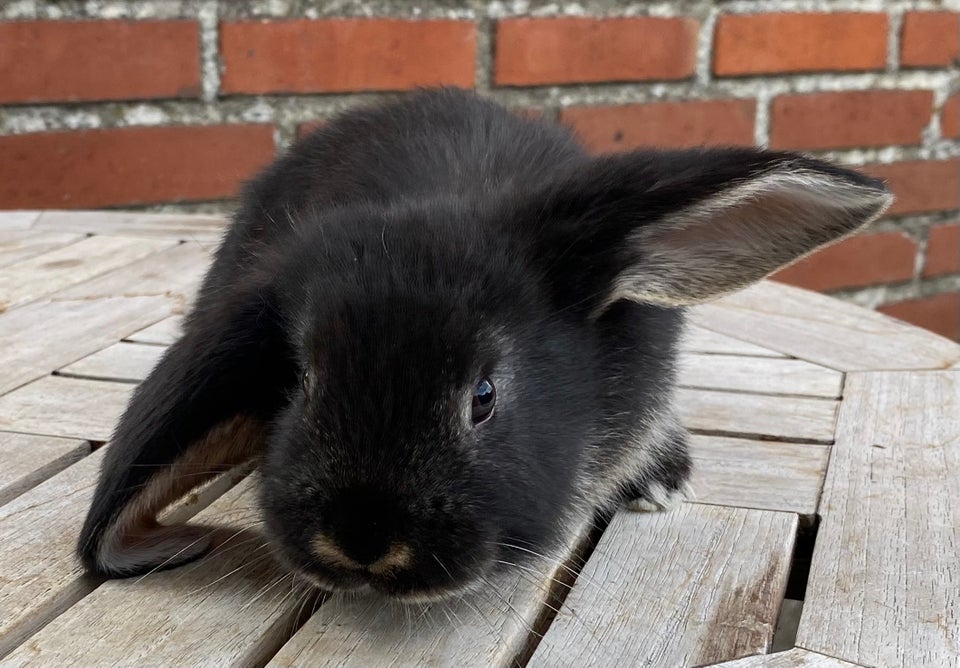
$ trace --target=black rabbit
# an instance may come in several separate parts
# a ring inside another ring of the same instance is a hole
[[[125,576],[194,559],[209,547],[204,528],[157,524],[158,511],[220,470],[258,457],[262,508],[271,545],[286,564],[325,589],[370,587],[404,600],[424,600],[465,590],[502,562],[550,549],[578,519],[623,505],[664,508],[681,496],[691,469],[683,430],[674,410],[675,356],[685,306],[732,292],[877,218],[892,200],[881,182],[800,155],[747,148],[647,151],[591,158],[560,126],[521,118],[474,94],[448,89],[417,92],[391,104],[346,113],[297,144],[245,188],[241,207],[216,256],[182,335],[136,392],[115,433],[78,547],[85,566],[100,575]]]

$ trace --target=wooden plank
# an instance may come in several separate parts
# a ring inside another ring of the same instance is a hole
[[[210,263],[209,251],[195,243],[183,243],[164,251],[153,254],[133,265],[109,272],[60,292],[56,295],[56,299],[88,299],[109,296],[165,296],[174,304],[177,313],[183,313],[193,298]]]
[[[108,441],[115,425],[126,406],[135,386],[125,383],[117,383],[53,376],[47,376],[0,397],[0,430],[83,439],[99,442]]]
[[[771,394],[796,395],[830,398],[838,398],[842,392],[843,373],[797,359],[732,356],[712,354],[681,354],[679,360],[679,383],[685,387]]]
[[[129,343],[117,343],[110,347],[92,354],[60,369],[59,375],[85,378],[138,383],[144,379],[157,363],[165,351],[163,346]]]
[[[53,293],[114,269],[128,265],[151,254],[169,247],[176,242],[161,240],[100,237],[90,237],[64,247],[0,268],[0,307],[7,309]]]
[[[683,503],[676,511],[665,513],[618,513],[611,522],[560,611],[533,655],[530,666],[623,666],[646,665],[667,666],[698,665],[768,651],[789,571],[797,520],[792,514]]]
[[[125,336],[169,315],[171,308],[171,302],[163,297],[117,297],[101,299],[31,303],[0,315],[0,370],[0,394],[39,378],[62,366],[104,348]]]
[[[861,668],[855,664],[805,650],[801,648],[794,648],[787,651],[772,654],[756,655],[713,665],[713,668]]]
[[[34,631],[98,585],[100,580],[82,576],[74,551],[77,535],[92,496],[95,479],[104,454],[98,451],[10,502],[0,507],[0,543],[4,548],[0,553],[0,573],[16,576],[12,586],[0,587],[0,656],[7,654]]]
[[[0,543],[4,548],[0,553],[0,571],[5,577],[15,573],[14,586],[0,587],[0,657],[5,656],[43,626],[98,586],[104,580],[83,573],[75,556],[75,546],[80,528],[92,497],[96,479],[106,448],[102,448],[0,508]],[[236,474],[228,474],[215,481],[199,493],[188,496],[171,514],[179,521],[184,521],[203,508],[237,480]]]
[[[0,505],[4,504],[69,466],[90,453],[90,444],[84,441],[14,433],[0,432],[0,461],[4,462],[0,474]]]
[[[691,321],[700,326],[777,350],[792,356],[841,371],[895,369],[942,369],[960,360],[960,346],[938,335],[837,299],[770,281],[765,281],[712,303],[691,308]]]
[[[960,423],[960,373],[953,372],[851,374],[848,379],[820,508],[821,518],[797,644],[805,648],[865,665],[924,667],[960,665]]]
[[[112,211],[46,211],[41,213],[33,225],[33,229],[75,232],[103,235],[157,237],[184,240],[197,240],[207,242],[217,242],[227,227],[227,219],[222,216],[172,213],[155,213]]]
[[[838,401],[816,398],[774,396],[681,388],[677,392],[679,413],[684,424],[691,429],[707,432],[750,437],[772,438],[778,440],[831,443],[833,439]]]
[[[691,435],[690,443],[694,466],[691,482],[696,502],[790,512],[805,515],[815,515],[829,456],[829,448],[823,446],[707,436]]]
[[[0,666],[35,666],[80,665],[85,667],[147,665],[172,666],[238,666],[261,665],[274,653],[292,631],[299,608],[303,602],[291,576],[275,564],[262,536],[250,527],[257,525],[256,495],[252,485],[244,481],[196,517],[223,526],[225,536],[237,536],[199,562],[137,578],[106,582],[57,618],[2,662]]]
[[[556,581],[569,582],[580,546],[587,538],[589,525],[579,526],[569,542],[572,547],[558,553],[554,559],[541,559],[495,578],[484,588],[457,600],[429,604],[411,609],[416,623],[410,623],[411,608],[386,605],[372,597],[328,602],[317,611],[267,665],[272,668],[337,666],[363,668],[367,666],[389,665],[394,667],[439,666],[478,667],[515,665],[514,659],[527,653],[528,646],[544,612],[559,605],[556,594],[568,588]]]
[[[34,210],[17,210],[13,211],[0,211],[0,230],[27,230],[31,228],[39,218],[42,212]]]
[[[126,337],[126,341],[145,344],[164,345],[171,345],[179,339],[182,334],[183,324],[183,316],[172,316],[163,320]]]
[[[26,230],[8,230],[0,227],[0,268],[54,250],[83,239],[82,235],[66,233],[49,232],[45,233]]]
[[[692,353],[738,355],[761,357],[787,357],[782,353],[716,332],[693,324],[687,324],[681,342],[681,349],[686,352]]]

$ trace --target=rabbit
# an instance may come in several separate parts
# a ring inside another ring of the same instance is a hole
[[[503,566],[561,547],[575,524],[628,506],[640,510],[667,508],[683,498],[691,470],[686,434],[674,405],[677,348],[686,306],[714,299],[760,280],[779,268],[868,224],[888,207],[893,198],[881,181],[801,155],[754,148],[648,149],[594,157],[558,124],[520,116],[474,93],[444,88],[419,90],[370,107],[347,111],[302,139],[248,184],[179,338],[137,389],[114,433],[77,549],[87,570],[107,577],[125,577],[189,562],[211,549],[208,529],[158,523],[157,513],[222,470],[254,460],[259,468],[258,500],[269,544],[283,564],[325,591],[371,590],[398,601],[427,601],[464,593]]]

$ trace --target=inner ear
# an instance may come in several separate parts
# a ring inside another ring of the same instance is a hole
[[[619,251],[619,270],[606,297],[594,310],[594,316],[618,299],[673,306],[688,305],[710,300],[744,287],[830,243],[850,235],[877,218],[891,204],[892,196],[879,185],[824,171],[784,166],[742,181],[709,197],[630,230]]]
[[[128,503],[103,533],[96,556],[99,567],[104,572],[119,576],[137,575],[150,570],[172,568],[197,558],[209,549],[215,532],[213,528],[184,524],[175,514],[161,521],[157,519],[163,511],[203,484],[254,459],[265,437],[266,428],[264,422],[251,417],[237,415],[215,426],[203,437],[188,446],[181,457],[151,479]]]

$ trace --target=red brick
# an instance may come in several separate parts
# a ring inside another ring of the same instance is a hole
[[[322,120],[315,120],[298,124],[296,130],[298,140],[299,139],[304,138],[323,125],[326,122]]]
[[[754,141],[754,125],[756,105],[754,100],[722,100],[718,101],[672,102],[617,106],[587,107],[574,107],[561,110],[560,121],[572,127],[588,148],[598,152],[626,150],[644,146],[687,147],[702,145],[752,145]]]
[[[926,277],[945,274],[960,273],[960,225],[956,224],[933,226],[929,232],[926,254],[926,261],[923,275]]]
[[[890,232],[851,237],[819,251],[776,273],[773,278],[778,281],[814,290],[830,290],[906,281],[913,277],[917,246],[915,242],[904,234]]]
[[[74,208],[153,203],[158,202],[218,199],[234,195],[241,180],[249,177],[274,156],[273,128],[266,125],[231,125],[224,126],[151,127],[29,134],[0,137],[0,208]]]
[[[947,100],[942,109],[940,117],[942,137],[955,139],[960,138],[960,94],[955,94]]]
[[[888,18],[882,13],[837,13],[778,13],[747,15],[722,15],[718,21],[714,44],[714,72],[720,76],[821,71],[852,71],[882,69],[886,66]]]
[[[908,300],[880,307],[879,311],[888,315],[927,329],[955,341],[960,340],[960,293],[954,292],[916,299]]]
[[[909,161],[880,165],[865,166],[862,171],[875,177],[885,179],[895,195],[896,200],[886,215],[895,215],[941,211],[952,211],[960,208],[960,160],[956,159],[949,160]]]
[[[696,58],[698,22],[688,18],[588,18],[563,17],[559,18],[516,18],[499,21],[496,28],[495,69],[495,84],[513,86],[595,82],[684,79],[693,76]]]
[[[891,90],[887,91],[862,91],[790,95],[779,96],[772,101],[770,145],[775,148],[804,149],[812,150],[821,149],[894,145],[915,145],[920,143],[922,130],[929,124],[933,107],[933,92],[924,90],[910,91]]]
[[[225,22],[221,26],[221,53],[224,64],[222,90],[227,93],[253,94],[277,92],[339,92],[377,90],[400,90],[442,84],[470,87],[474,85],[476,54],[476,32],[473,22],[449,20],[347,19],[299,20]]]
[[[954,12],[938,11],[926,12],[909,12],[905,15],[901,38],[900,64],[905,67],[947,67],[960,56],[960,14]]]
[[[0,22],[0,103],[24,103],[66,101],[137,99],[173,97],[197,97],[200,92],[200,44],[198,23],[191,21],[111,21],[42,21]]]

